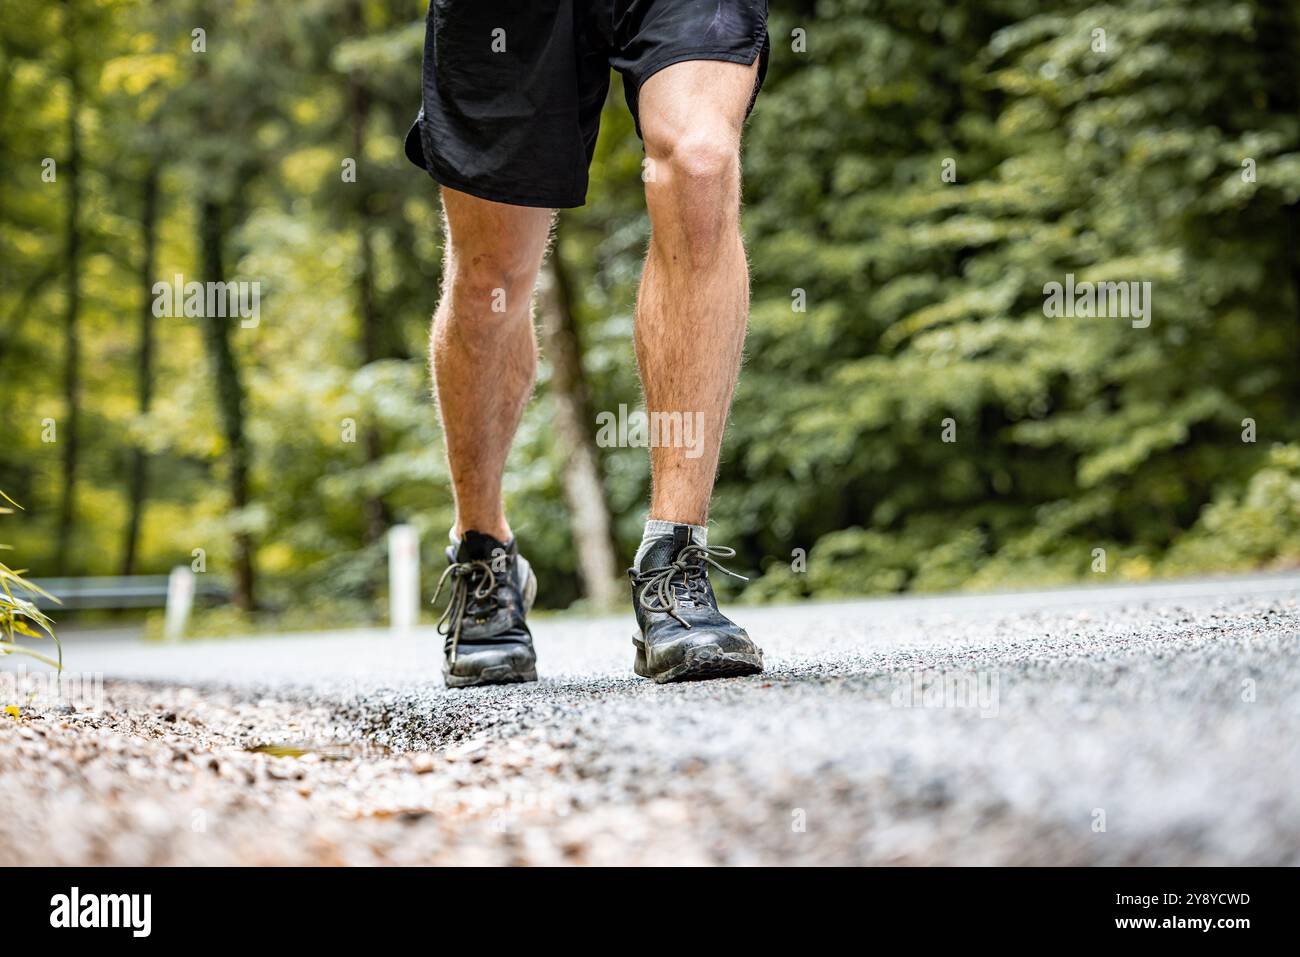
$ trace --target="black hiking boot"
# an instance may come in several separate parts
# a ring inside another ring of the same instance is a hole
[[[672,532],[653,543],[637,567],[629,569],[635,615],[641,632],[633,638],[636,649],[635,673],[662,683],[756,674],[762,672],[762,652],[743,629],[720,612],[707,574],[710,565],[731,576],[743,579],[714,560],[734,556],[734,549],[694,544],[689,526],[676,524]]]
[[[528,562],[518,554],[516,542],[505,544],[488,535],[468,529],[458,547],[448,547],[447,555],[450,565],[438,583],[434,603],[450,579],[451,597],[437,628],[445,636],[443,673],[446,685],[452,688],[536,681],[536,657],[525,617],[535,599],[536,579]]]

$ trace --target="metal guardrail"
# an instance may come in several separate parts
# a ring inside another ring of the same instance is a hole
[[[55,603],[40,595],[27,596],[42,610],[108,609],[125,608],[160,608],[167,604],[169,575],[144,575],[65,578],[46,578],[33,582],[59,599],[61,603]],[[196,586],[196,595],[208,598],[219,598],[227,596],[228,592],[218,581],[203,581]]]
[[[44,611],[90,609],[165,608],[164,638],[177,641],[184,636],[195,600],[200,598],[230,600],[230,591],[219,579],[197,574],[187,565],[178,565],[167,575],[81,577],[40,579],[33,582],[60,601],[55,602],[41,595],[22,595]],[[397,525],[389,529],[390,625],[397,632],[410,633],[419,620],[420,600],[419,570],[420,564],[419,534],[413,526]]]

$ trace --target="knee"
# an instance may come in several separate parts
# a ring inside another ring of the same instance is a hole
[[[646,181],[655,228],[662,235],[666,233],[683,246],[687,258],[694,262],[709,261],[735,229],[739,206],[739,159],[738,140],[723,124],[704,126],[672,136],[646,136],[647,152],[654,165]]]
[[[738,148],[733,137],[725,131],[702,128],[679,134],[662,144],[669,171],[680,187],[689,190],[717,190],[729,185],[735,178],[738,165]]]
[[[689,129],[660,132],[647,128],[645,132],[647,153],[655,167],[648,179],[652,185],[661,181],[675,190],[697,194],[721,194],[738,185],[739,158],[738,139],[724,122],[702,123]]]
[[[450,319],[520,318],[528,315],[539,264],[509,251],[479,251],[454,252],[446,265],[444,297],[451,300]]]

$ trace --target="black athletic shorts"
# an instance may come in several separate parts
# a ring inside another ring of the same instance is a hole
[[[718,60],[747,64],[761,60],[755,95],[766,71],[769,49],[765,0],[432,0],[428,14],[423,66],[422,111],[406,137],[405,154],[441,184],[481,198],[515,205],[556,208],[583,206],[602,106],[608,91],[611,67],[623,75],[627,103],[641,133],[637,102],[640,85],[660,69],[685,60]]]

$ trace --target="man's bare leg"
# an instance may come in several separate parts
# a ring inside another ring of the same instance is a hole
[[[443,188],[446,236],[443,289],[433,322],[431,357],[436,397],[443,430],[455,498],[456,518],[453,532],[459,539],[466,530],[475,529],[506,543],[511,537],[502,501],[502,478],[510,447],[534,382],[537,350],[531,315],[532,294],[548,238],[552,211],[499,204]]]
[[[646,193],[653,231],[638,299],[635,332],[637,354],[648,412],[664,414],[703,430],[698,442],[681,442],[651,446],[652,502],[645,533],[632,570],[633,604],[639,630],[634,671],[659,682],[748,675],[762,672],[762,651],[742,628],[718,610],[708,573],[730,551],[707,543],[706,522],[728,410],[740,366],[748,312],[748,269],[739,229],[739,132],[756,83],[757,67],[712,61],[687,61],[666,68],[647,79],[639,94],[641,124],[649,160]]]
[[[458,542],[438,588],[451,587],[440,629],[445,636],[443,676],[449,688],[536,680],[536,657],[525,617],[533,601],[536,579],[514,544],[502,503],[502,477],[511,444],[534,382],[536,351],[531,312],[533,288],[547,241],[551,211],[492,203],[449,189],[442,190],[446,225],[444,285],[433,323],[431,361],[456,505],[453,533]]]
[[[739,227],[741,129],[756,81],[757,67],[714,61],[688,61],[669,66],[646,81],[639,94],[641,122],[649,165],[645,191],[653,230],[637,303],[635,342],[648,412],[678,413],[702,426],[702,443],[693,447],[655,447],[651,449],[652,483],[651,519],[703,526],[706,522],[727,416],[741,361],[749,304],[748,267]]]

